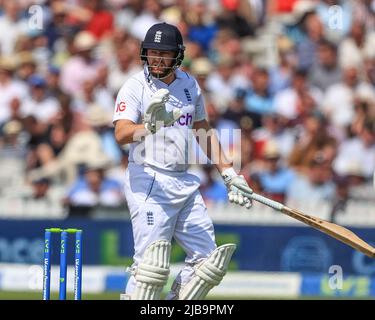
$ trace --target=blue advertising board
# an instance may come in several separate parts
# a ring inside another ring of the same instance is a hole
[[[330,266],[339,264],[345,275],[359,275],[368,276],[375,275],[375,261],[334,239],[309,227],[283,226],[251,226],[227,225],[215,224],[217,244],[233,242],[237,244],[237,248],[230,266],[231,270],[244,270],[276,272],[280,271],[310,273],[327,273]],[[42,264],[43,252],[44,229],[49,227],[72,228],[80,228],[84,230],[83,237],[83,258],[85,264],[94,265],[130,265],[132,261],[133,247],[132,231],[130,222],[126,220],[107,220],[68,219],[64,220],[0,220],[0,262]],[[375,230],[370,228],[350,228],[367,242],[375,244]],[[178,245],[174,244],[172,249],[171,262],[182,262],[185,256],[184,252]],[[53,244],[53,263],[58,264],[59,239],[55,237]],[[73,239],[68,242],[68,252],[73,252]],[[73,263],[73,254],[70,253],[68,262]]]

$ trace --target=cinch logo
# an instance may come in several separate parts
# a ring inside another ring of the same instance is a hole
[[[192,124],[193,120],[193,116],[191,114],[187,113],[186,115],[182,115],[178,120],[177,122],[182,126],[188,126]]]
[[[154,42],[160,43],[161,41],[161,39],[162,31],[156,31],[154,39]]]
[[[121,102],[117,104],[116,108],[116,112],[121,112],[125,111],[126,107],[126,104],[123,102]]]

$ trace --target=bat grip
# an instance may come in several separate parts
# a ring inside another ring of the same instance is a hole
[[[284,209],[284,205],[278,202],[267,198],[256,193],[253,193],[245,195],[253,200],[254,200],[272,208],[278,211],[282,211]]]

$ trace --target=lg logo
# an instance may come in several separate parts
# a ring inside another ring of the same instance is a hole
[[[123,102],[121,102],[117,104],[116,108],[116,112],[121,112],[125,111],[126,107],[126,104]]]

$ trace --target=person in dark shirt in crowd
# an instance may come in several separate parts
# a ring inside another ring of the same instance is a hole
[[[327,40],[324,39],[319,42],[318,46],[317,55],[317,60],[314,64],[309,75],[309,79],[311,84],[315,86],[324,92],[330,85],[340,82],[342,77],[342,73],[340,68],[338,65],[337,50],[337,46]]]
[[[261,116],[255,112],[249,111],[245,108],[245,104],[246,90],[240,88],[236,90],[235,97],[229,104],[228,109],[223,113],[222,117],[228,120],[230,120],[238,124],[242,127],[240,123],[251,121],[253,129],[257,128],[261,126]]]

